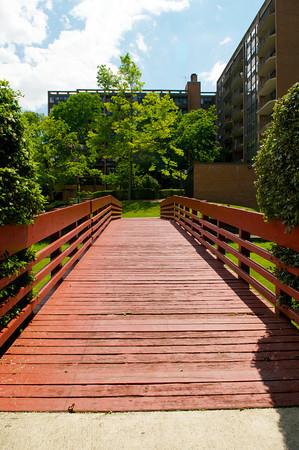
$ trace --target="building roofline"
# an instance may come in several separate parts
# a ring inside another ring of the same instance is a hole
[[[218,85],[219,82],[222,77],[229,67],[232,64],[241,48],[244,41],[245,37],[254,24],[257,20],[257,19],[263,15],[268,6],[271,2],[273,0],[265,0],[263,4],[260,8],[252,21],[249,26],[246,30],[242,38],[233,54],[229,60],[221,74],[218,79],[216,84]]]

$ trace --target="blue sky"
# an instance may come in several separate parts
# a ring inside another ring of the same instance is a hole
[[[129,51],[141,68],[146,88],[183,89],[192,72],[199,74],[203,90],[214,90],[216,81],[245,32],[262,4],[264,0],[49,0],[0,0],[0,78],[7,78],[14,88],[20,89],[24,95],[22,102],[24,109],[46,112],[47,94],[48,89],[96,88],[96,65],[107,64],[116,69],[119,61],[119,55]]]

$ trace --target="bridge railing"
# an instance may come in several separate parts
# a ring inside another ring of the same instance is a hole
[[[171,196],[160,203],[161,219],[173,220],[189,233],[200,243],[208,249],[217,259],[221,261],[237,274],[239,278],[243,280],[274,305],[277,313],[282,313],[295,322],[299,323],[299,313],[284,304],[279,304],[282,293],[291,302],[299,302],[299,292],[291,287],[284,284],[277,277],[273,268],[288,270],[291,275],[299,276],[299,268],[289,267],[285,265],[268,250],[258,245],[259,240],[270,242],[299,252],[299,226],[288,233],[282,222],[278,221],[265,222],[263,214],[214,204],[204,201],[183,197]]]
[[[6,290],[8,292],[13,283],[20,283],[19,291],[0,302],[0,318],[2,325],[0,329],[0,348],[7,340],[24,322],[32,313],[36,306],[40,304],[54,287],[113,219],[121,218],[122,204],[112,196],[108,196],[88,201],[75,205],[59,209],[39,215],[31,225],[9,225],[0,227],[0,260],[4,261],[7,256],[11,256],[31,247],[39,249],[34,260],[16,274],[0,279],[0,291]],[[26,285],[22,285],[22,281],[27,274],[34,274],[33,281]],[[30,295],[31,300],[27,302]],[[7,320],[7,325],[3,327]]]

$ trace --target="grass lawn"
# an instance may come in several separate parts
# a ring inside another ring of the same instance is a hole
[[[160,217],[160,203],[157,201],[134,200],[129,201],[122,201],[123,209],[123,218],[131,218],[154,217]]]
[[[221,206],[225,206],[234,208],[241,209],[248,211],[260,212],[256,209],[244,206],[236,205],[232,204],[220,203],[210,202],[208,203],[216,204]]]
[[[274,293],[275,289],[274,285],[252,269],[250,267],[250,275]],[[271,272],[271,268],[274,268],[274,264],[258,255],[251,253],[250,258],[255,262],[259,264],[266,269]],[[252,243],[266,250],[271,251],[272,242],[264,242],[258,239],[252,241]],[[233,254],[226,253],[226,256],[230,259],[236,264],[239,263],[237,259]],[[229,243],[230,246],[235,249],[238,249],[238,244],[234,243]]]
[[[33,266],[33,267],[32,271],[34,275],[36,274],[50,262],[50,257],[48,257],[43,259]],[[36,295],[40,290],[51,278],[50,274],[47,274],[33,289],[33,294]],[[46,242],[41,242],[36,244],[35,243],[33,247],[36,252],[37,252],[41,250],[46,247],[49,243],[45,241]],[[62,266],[63,265],[69,260],[69,257],[65,257],[62,262]],[[69,245],[65,244],[61,247],[62,251],[66,249]]]

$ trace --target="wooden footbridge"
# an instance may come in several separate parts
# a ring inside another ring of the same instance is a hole
[[[0,362],[0,411],[127,411],[267,407],[299,405],[299,333],[292,321],[299,322],[297,313],[278,302],[281,292],[298,301],[299,292],[280,283],[273,273],[256,261],[256,254],[280,268],[284,265],[258,244],[258,237],[299,251],[299,229],[287,234],[282,224],[277,222],[265,223],[261,214],[211,204],[181,197],[171,197],[161,203],[161,219],[121,219],[121,203],[109,196],[44,214],[38,217],[33,225],[1,227],[0,232],[0,250],[11,255],[36,243],[41,243],[36,259],[18,274],[1,280],[0,289],[5,288],[29,271],[37,272],[31,285],[22,287],[18,293],[0,304],[0,316],[5,317],[18,306],[19,312],[1,331],[2,358]],[[28,293],[33,293],[32,301],[28,301]],[[269,282],[266,288],[260,277]],[[298,276],[298,269],[289,269]]]

